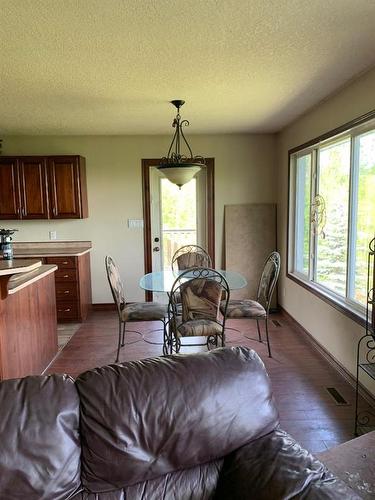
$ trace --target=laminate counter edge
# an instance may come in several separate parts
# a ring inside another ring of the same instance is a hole
[[[14,294],[26,287],[52,273],[57,270],[57,265],[42,265],[35,270],[28,272],[21,274],[23,275],[12,276],[8,283],[8,295]]]
[[[10,260],[0,260],[0,276],[7,276],[15,274],[23,273],[35,270],[42,265],[42,261],[35,259],[36,260],[24,259],[26,260],[20,259],[14,259]]]

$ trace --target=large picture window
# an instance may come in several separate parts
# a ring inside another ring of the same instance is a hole
[[[360,317],[364,314],[366,305],[367,267],[368,244],[375,235],[375,120],[373,119],[324,139],[290,152],[289,235],[288,264],[288,275]]]

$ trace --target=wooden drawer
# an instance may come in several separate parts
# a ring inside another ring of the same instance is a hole
[[[71,256],[67,257],[47,257],[46,262],[47,260],[47,264],[54,264],[58,266],[58,269],[63,269],[65,268],[72,269],[76,268],[76,258]]]
[[[56,283],[61,282],[77,281],[77,270],[75,269],[58,269],[55,273],[55,277]]]
[[[56,304],[57,308],[57,320],[73,320],[77,318],[78,314],[78,309],[77,302],[75,301],[66,301],[64,302],[60,302]]]
[[[68,282],[56,282],[56,301],[58,302],[65,301],[73,299],[77,299],[77,285],[75,282],[71,282],[67,281]]]

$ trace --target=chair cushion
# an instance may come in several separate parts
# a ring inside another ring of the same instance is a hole
[[[0,499],[59,500],[70,498],[81,489],[80,474],[79,403],[78,395],[73,379],[67,376],[54,375],[50,376],[31,376],[21,379],[6,380],[0,383]]]
[[[235,300],[233,299],[228,302],[226,317],[231,318],[262,318],[266,318],[266,311],[262,305],[258,302],[253,300],[248,299],[242,300]],[[221,306],[221,311],[224,315],[225,307],[225,303],[226,302],[222,301]]]
[[[162,320],[166,317],[167,313],[167,306],[156,302],[133,302],[125,305],[121,312],[121,316],[123,321],[145,321]]]
[[[195,267],[206,267],[210,265],[209,257],[203,254],[196,252],[188,252],[178,256],[176,260],[178,268],[180,271],[189,269]]]
[[[191,320],[177,326],[177,335],[180,337],[202,336],[219,335],[223,333],[223,326],[214,321],[206,319],[198,319],[196,320]]]
[[[215,280],[202,278],[194,278],[181,285],[180,289],[182,305],[182,313],[183,321],[198,319],[206,319],[217,320],[219,313],[220,302],[222,295],[222,285]]]
[[[273,430],[278,422],[278,416],[272,395],[269,378],[259,357],[255,352],[243,347],[218,348],[210,352],[145,359],[91,370],[81,375],[76,381],[81,403],[82,455],[82,481],[89,490],[98,493],[114,490],[159,477],[167,473],[207,463],[222,457],[246,443]]]

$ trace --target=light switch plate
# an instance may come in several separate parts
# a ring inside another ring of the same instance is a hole
[[[57,232],[55,231],[49,231],[49,239],[52,240],[56,240],[57,238]]]
[[[131,229],[143,229],[143,219],[128,219],[128,228]]]

